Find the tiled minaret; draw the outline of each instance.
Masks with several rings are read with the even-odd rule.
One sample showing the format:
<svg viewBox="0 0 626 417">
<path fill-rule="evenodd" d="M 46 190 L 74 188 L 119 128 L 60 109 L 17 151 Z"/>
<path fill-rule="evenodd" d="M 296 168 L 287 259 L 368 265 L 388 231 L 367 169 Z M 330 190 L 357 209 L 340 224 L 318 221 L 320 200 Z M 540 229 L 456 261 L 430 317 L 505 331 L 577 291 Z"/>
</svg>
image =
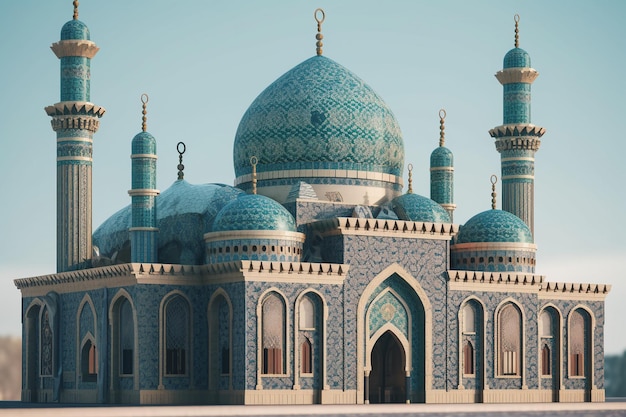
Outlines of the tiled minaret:
<svg viewBox="0 0 626 417">
<path fill-rule="evenodd" d="M 131 250 L 131 262 L 144 263 L 156 263 L 158 258 L 158 238 L 156 196 L 160 193 L 156 188 L 156 164 L 157 158 L 156 141 L 154 137 L 146 131 L 146 105 L 148 101 L 148 95 L 142 95 L 143 111 L 142 132 L 138 133 L 132 140 L 132 189 L 128 191 L 132 201 L 132 217 L 130 230 Z"/>
<path fill-rule="evenodd" d="M 85 24 L 78 20 L 78 1 L 74 1 L 74 19 L 65 24 L 61 31 L 61 40 L 50 47 L 60 60 L 60 102 L 44 108 L 50 117 L 53 130 L 57 133 L 57 272 L 61 272 L 89 267 L 92 256 L 92 155 L 93 134 L 99 129 L 99 119 L 104 114 L 105 109 L 90 102 L 90 61 L 100 49 L 90 39 L 89 30 Z"/>
<path fill-rule="evenodd" d="M 445 147 L 445 121 L 446 113 L 444 109 L 439 110 L 440 122 L 440 132 L 439 147 L 432 152 L 430 158 L 430 198 L 441 205 L 448 213 L 452 222 L 453 220 L 453 214 L 456 207 L 454 203 L 454 170 L 453 155 L 451 151 Z"/>
<path fill-rule="evenodd" d="M 502 208 L 522 219 L 534 234 L 534 167 L 535 153 L 539 148 L 545 129 L 531 124 L 531 85 L 539 74 L 531 65 L 529 54 L 519 47 L 518 25 L 519 16 L 515 15 L 515 47 L 506 54 L 504 58 L 503 70 L 497 72 L 495 76 L 503 86 L 503 124 L 492 129 L 488 132 L 495 140 L 496 148 L 501 155 Z"/>
</svg>

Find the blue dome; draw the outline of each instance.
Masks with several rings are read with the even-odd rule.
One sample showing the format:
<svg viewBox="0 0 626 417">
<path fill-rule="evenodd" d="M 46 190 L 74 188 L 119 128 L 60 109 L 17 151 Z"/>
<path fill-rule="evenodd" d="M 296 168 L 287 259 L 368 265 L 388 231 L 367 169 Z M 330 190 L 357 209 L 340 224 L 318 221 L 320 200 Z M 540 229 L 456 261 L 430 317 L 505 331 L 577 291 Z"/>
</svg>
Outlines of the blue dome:
<svg viewBox="0 0 626 417">
<path fill-rule="evenodd" d="M 70 20 L 62 26 L 61 35 L 61 40 L 90 40 L 90 33 L 88 28 L 85 23 L 78 20 Z"/>
<path fill-rule="evenodd" d="M 228 203 L 244 192 L 236 188 L 221 184 L 208 184 L 194 185 L 182 180 L 178 180 L 156 197 L 159 252 L 159 263 L 202 264 L 204 260 L 204 233 L 210 231 L 218 212 Z M 93 233 L 93 244 L 99 248 L 102 256 L 113 258 L 119 262 L 129 262 L 130 236 L 128 229 L 131 225 L 131 206 L 128 205 L 103 222 L 99 228 Z"/>
<path fill-rule="evenodd" d="M 442 145 L 434 150 L 431 154 L 430 159 L 430 167 L 453 167 L 453 155 L 451 151 L 447 148 Z"/>
<path fill-rule="evenodd" d="M 518 217 L 508 212 L 494 209 L 482 212 L 469 219 L 465 225 L 461 226 L 458 234 L 455 243 L 475 243 L 482 242 L 495 243 L 499 242 L 520 243 L 526 243 L 533 244 L 533 239 L 532 234 L 528 226 Z"/>
<path fill-rule="evenodd" d="M 392 200 L 392 208 L 400 220 L 404 220 L 422 222 L 445 223 L 451 223 L 451 219 L 445 209 L 440 205 L 431 199 L 412 193 L 407 193 Z"/>
<path fill-rule="evenodd" d="M 132 154 L 156 154 L 156 140 L 150 133 L 146 132 L 139 132 L 132 140 L 131 148 L 132 150 Z"/>
<path fill-rule="evenodd" d="M 507 53 L 504 58 L 503 67 L 504 69 L 511 68 L 531 68 L 531 62 L 530 55 L 524 50 L 520 48 L 514 48 Z"/>
<path fill-rule="evenodd" d="M 270 198 L 261 195 L 253 194 L 243 194 L 223 207 L 216 217 L 212 228 L 212 232 L 241 230 L 261 230 L 284 231 L 296 232 L 296 226 L 293 216 L 281 205 Z"/>
<path fill-rule="evenodd" d="M 250 106 L 240 121 L 234 144 L 234 165 L 236 177 L 251 173 L 250 158 L 255 155 L 258 159 L 257 172 L 281 171 L 303 169 L 333 169 L 366 171 L 384 173 L 399 176 L 403 168 L 404 152 L 401 131 L 393 113 L 376 92 L 356 75 L 334 61 L 323 56 L 315 56 L 301 63 L 283 75 L 262 92 Z"/>
</svg>

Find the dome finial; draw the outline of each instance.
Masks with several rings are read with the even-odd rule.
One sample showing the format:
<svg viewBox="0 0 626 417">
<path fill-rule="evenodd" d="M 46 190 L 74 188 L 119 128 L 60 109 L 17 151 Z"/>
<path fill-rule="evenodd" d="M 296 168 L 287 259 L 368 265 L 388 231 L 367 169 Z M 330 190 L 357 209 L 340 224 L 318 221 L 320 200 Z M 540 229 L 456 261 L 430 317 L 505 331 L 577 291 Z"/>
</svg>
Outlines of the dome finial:
<svg viewBox="0 0 626 417">
<path fill-rule="evenodd" d="M 78 12 L 79 1 L 78 0 L 74 0 L 73 3 L 74 9 L 73 16 L 73 20 L 78 20 L 79 13 Z"/>
<path fill-rule="evenodd" d="M 147 116 L 146 118 L 147 111 L 146 109 L 149 98 L 147 94 L 143 93 L 141 96 L 142 108 L 142 131 L 146 133 L 147 127 Z"/>
<path fill-rule="evenodd" d="M 314 13 L 314 17 L 317 23 L 317 32 L 318 32 L 316 36 L 317 41 L 316 44 L 316 51 L 318 56 L 321 56 L 323 51 L 322 48 L 323 44 L 322 42 L 323 36 L 321 33 L 321 26 L 325 19 L 325 14 L 322 8 L 317 8 Z M 321 17 L 317 17 L 319 13 L 321 13 Z"/>
<path fill-rule="evenodd" d="M 252 194 L 257 194 L 257 176 L 256 167 L 258 162 L 258 158 L 255 156 L 250 157 L 250 162 L 252 166 Z"/>
<path fill-rule="evenodd" d="M 408 188 L 407 192 L 408 194 L 412 194 L 413 193 L 412 184 L 412 174 L 413 166 L 410 162 L 407 167 L 408 169 Z"/>
<path fill-rule="evenodd" d="M 446 112 L 443 108 L 439 110 L 440 124 L 440 135 L 439 146 L 443 148 L 445 141 L 445 123 L 444 123 L 446 116 Z"/>
<path fill-rule="evenodd" d="M 492 175 L 490 179 L 492 186 L 492 191 L 491 195 L 492 199 L 492 209 L 495 210 L 496 208 L 496 195 L 495 186 L 498 180 L 496 175 Z"/>
<path fill-rule="evenodd" d="M 520 18 L 519 14 L 515 14 L 514 18 L 515 22 L 515 48 L 519 48 L 519 31 L 518 26 Z"/>
<path fill-rule="evenodd" d="M 178 169 L 178 180 L 182 180 L 184 178 L 184 174 L 183 169 L 184 171 L 184 166 L 182 162 L 183 158 L 183 154 L 185 153 L 186 149 L 186 145 L 182 141 L 177 144 L 177 150 L 179 154 L 179 163 L 177 167 Z"/>
</svg>

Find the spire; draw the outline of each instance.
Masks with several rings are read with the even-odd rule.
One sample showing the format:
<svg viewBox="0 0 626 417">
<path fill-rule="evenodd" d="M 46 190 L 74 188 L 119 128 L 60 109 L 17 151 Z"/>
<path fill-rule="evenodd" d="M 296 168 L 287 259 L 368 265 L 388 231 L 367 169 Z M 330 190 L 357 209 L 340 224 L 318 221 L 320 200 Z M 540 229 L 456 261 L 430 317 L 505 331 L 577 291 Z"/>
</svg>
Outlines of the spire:
<svg viewBox="0 0 626 417">
<path fill-rule="evenodd" d="M 144 94 L 141 95 L 142 109 L 142 131 L 146 133 L 147 127 L 147 123 L 146 125 L 147 120 L 146 113 L 147 115 L 147 111 L 146 109 L 149 99 L 148 95 L 144 93 Z"/>
<path fill-rule="evenodd" d="M 323 45 L 322 41 L 323 37 L 321 30 L 321 26 L 325 19 L 325 14 L 322 8 L 317 8 L 314 13 L 314 17 L 317 23 L 317 31 L 316 40 L 317 38 L 316 47 L 316 52 L 318 56 L 321 56 L 323 51 L 322 49 Z M 320 18 L 317 14 L 321 14 Z"/>
<path fill-rule="evenodd" d="M 413 165 L 410 163 L 407 168 L 408 168 L 408 188 L 407 192 L 408 194 L 412 194 L 413 193 L 412 184 L 412 175 Z"/>
<path fill-rule="evenodd" d="M 443 148 L 445 141 L 445 122 L 446 112 L 443 108 L 439 110 L 440 124 L 440 135 L 439 146 Z"/>
<path fill-rule="evenodd" d="M 252 166 L 252 194 L 257 194 L 257 176 L 256 167 L 258 162 L 258 158 L 255 156 L 250 157 L 250 162 Z"/>
<path fill-rule="evenodd" d="M 492 209 L 495 210 L 496 208 L 496 198 L 497 194 L 496 193 L 495 188 L 497 181 L 497 177 L 496 175 L 492 175 L 490 179 L 492 186 L 492 191 L 491 195 L 492 199 Z"/>
<path fill-rule="evenodd" d="M 73 16 L 73 20 L 78 20 L 79 13 L 78 10 L 79 2 L 78 0 L 74 0 L 73 3 L 74 9 Z"/>
<path fill-rule="evenodd" d="M 515 42 L 514 44 L 515 48 L 519 48 L 519 30 L 518 26 L 520 18 L 519 14 L 515 14 L 514 18 L 515 24 Z"/>
<path fill-rule="evenodd" d="M 182 141 L 177 144 L 177 150 L 179 154 L 179 163 L 177 167 L 178 171 L 178 180 L 182 180 L 184 178 L 184 174 L 183 155 L 185 153 L 186 149 L 186 145 Z"/>
</svg>

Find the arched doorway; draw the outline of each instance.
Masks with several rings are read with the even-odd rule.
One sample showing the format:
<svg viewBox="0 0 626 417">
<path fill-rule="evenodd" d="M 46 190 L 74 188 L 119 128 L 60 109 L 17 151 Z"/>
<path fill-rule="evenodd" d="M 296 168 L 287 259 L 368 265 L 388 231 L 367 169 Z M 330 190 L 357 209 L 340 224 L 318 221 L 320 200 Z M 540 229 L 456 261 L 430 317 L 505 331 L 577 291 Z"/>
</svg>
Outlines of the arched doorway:
<svg viewBox="0 0 626 417">
<path fill-rule="evenodd" d="M 26 346 L 26 367 L 25 382 L 23 385 L 25 389 L 22 394 L 22 401 L 27 402 L 39 402 L 39 387 L 40 383 L 39 374 L 40 354 L 39 350 L 40 344 L 39 340 L 40 332 L 40 316 L 41 306 L 36 304 L 27 310 L 24 326 L 26 337 L 24 341 Z"/>
<path fill-rule="evenodd" d="M 373 348 L 371 356 L 371 370 L 369 380 L 369 399 L 370 403 L 402 403 L 406 401 L 406 355 L 401 343 L 391 331 L 386 331 L 376 342 Z"/>
</svg>

